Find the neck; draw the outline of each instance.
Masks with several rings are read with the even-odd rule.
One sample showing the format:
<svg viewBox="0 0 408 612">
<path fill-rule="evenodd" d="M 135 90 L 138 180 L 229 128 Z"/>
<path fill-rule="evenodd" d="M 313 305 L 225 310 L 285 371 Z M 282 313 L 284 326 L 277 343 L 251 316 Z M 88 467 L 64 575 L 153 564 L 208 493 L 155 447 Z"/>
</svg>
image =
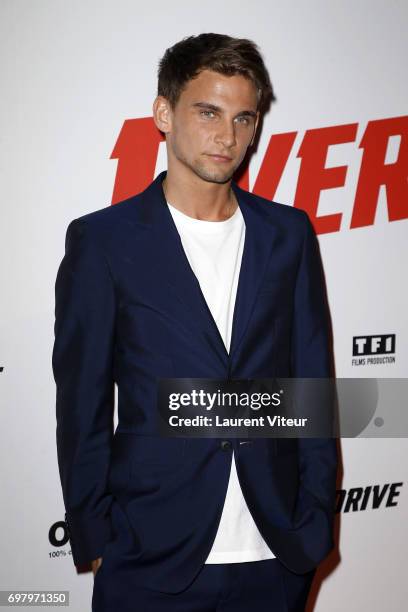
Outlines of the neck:
<svg viewBox="0 0 408 612">
<path fill-rule="evenodd" d="M 231 186 L 231 180 L 223 184 L 207 182 L 197 177 L 192 180 L 180 178 L 175 179 L 169 169 L 162 183 L 163 190 L 167 201 L 173 206 L 185 214 L 196 219 L 211 221 L 224 221 L 231 217 L 237 209 L 238 204 Z"/>
</svg>

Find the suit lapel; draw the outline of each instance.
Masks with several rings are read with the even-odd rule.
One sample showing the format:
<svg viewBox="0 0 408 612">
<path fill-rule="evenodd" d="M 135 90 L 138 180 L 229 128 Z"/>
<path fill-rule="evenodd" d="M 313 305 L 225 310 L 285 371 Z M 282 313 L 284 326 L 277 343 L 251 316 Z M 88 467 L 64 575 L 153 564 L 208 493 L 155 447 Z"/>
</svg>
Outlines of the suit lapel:
<svg viewBox="0 0 408 612">
<path fill-rule="evenodd" d="M 159 276 L 164 287 L 173 293 L 186 309 L 187 317 L 192 323 L 205 337 L 226 368 L 230 369 L 232 361 L 243 339 L 272 248 L 275 232 L 267 214 L 251 200 L 251 196 L 232 181 L 231 185 L 241 210 L 246 226 L 245 239 L 234 310 L 230 349 L 228 353 L 215 321 L 208 306 L 198 281 L 188 261 L 177 228 L 169 211 L 162 186 L 162 182 L 166 175 L 166 171 L 161 172 L 141 195 L 146 199 L 143 209 L 143 220 L 152 230 L 152 239 L 149 243 L 147 259 L 154 269 L 154 274 Z"/>
</svg>

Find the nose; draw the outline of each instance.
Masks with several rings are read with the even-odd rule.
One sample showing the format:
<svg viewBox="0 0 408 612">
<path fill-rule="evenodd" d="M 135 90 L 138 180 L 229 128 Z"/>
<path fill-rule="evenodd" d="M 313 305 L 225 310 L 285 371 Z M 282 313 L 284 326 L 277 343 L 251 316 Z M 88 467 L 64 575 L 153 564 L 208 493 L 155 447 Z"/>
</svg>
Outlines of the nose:
<svg viewBox="0 0 408 612">
<path fill-rule="evenodd" d="M 225 148 L 230 148 L 236 144 L 235 124 L 226 120 L 221 123 L 217 132 L 215 140 Z"/>
</svg>

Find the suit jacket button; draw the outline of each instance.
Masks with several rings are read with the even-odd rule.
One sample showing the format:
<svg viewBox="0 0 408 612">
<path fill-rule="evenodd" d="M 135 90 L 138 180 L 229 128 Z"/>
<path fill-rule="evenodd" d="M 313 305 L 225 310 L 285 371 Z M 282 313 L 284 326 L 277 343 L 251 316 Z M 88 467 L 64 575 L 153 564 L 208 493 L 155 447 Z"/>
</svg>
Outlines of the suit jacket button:
<svg viewBox="0 0 408 612">
<path fill-rule="evenodd" d="M 221 443 L 221 449 L 225 451 L 229 450 L 232 446 L 231 442 L 228 440 L 222 440 Z"/>
</svg>

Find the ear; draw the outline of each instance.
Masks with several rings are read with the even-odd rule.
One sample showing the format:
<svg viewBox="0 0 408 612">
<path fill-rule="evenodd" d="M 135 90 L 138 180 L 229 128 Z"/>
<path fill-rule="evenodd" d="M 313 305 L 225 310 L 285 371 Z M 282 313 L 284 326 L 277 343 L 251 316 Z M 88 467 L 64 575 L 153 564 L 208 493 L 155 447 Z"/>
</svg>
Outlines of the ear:
<svg viewBox="0 0 408 612">
<path fill-rule="evenodd" d="M 153 103 L 153 117 L 156 127 L 161 131 L 168 134 L 171 130 L 172 121 L 172 114 L 170 105 L 168 101 L 165 97 L 161 96 L 157 96 Z"/>
</svg>

